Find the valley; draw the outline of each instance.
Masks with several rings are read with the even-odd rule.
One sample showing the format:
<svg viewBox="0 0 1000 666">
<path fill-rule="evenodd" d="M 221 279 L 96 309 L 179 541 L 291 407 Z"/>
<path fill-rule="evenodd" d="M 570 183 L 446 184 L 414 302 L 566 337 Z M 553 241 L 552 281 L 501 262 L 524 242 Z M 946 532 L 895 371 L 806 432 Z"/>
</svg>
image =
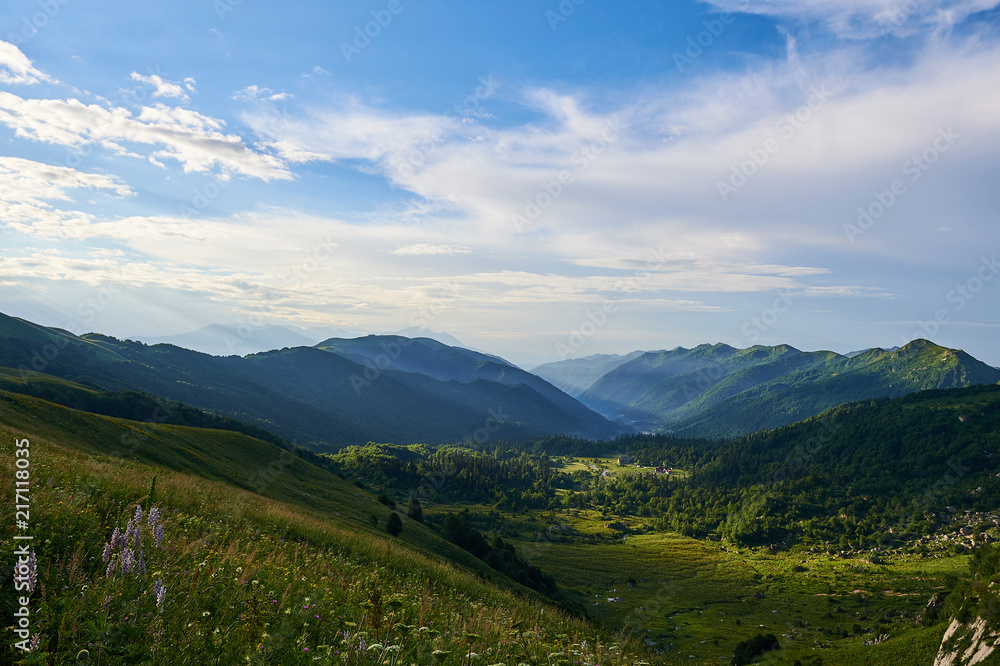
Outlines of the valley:
<svg viewBox="0 0 1000 666">
<path fill-rule="evenodd" d="M 1000 598 L 992 591 L 1000 556 L 1000 384 L 974 382 L 962 357 L 918 341 L 896 352 L 871 352 L 863 367 L 877 375 L 878 364 L 939 362 L 950 368 L 913 379 L 930 389 L 848 401 L 785 426 L 724 439 L 670 433 L 625 433 L 598 439 L 546 428 L 546 416 L 588 409 L 569 395 L 499 358 L 430 341 L 372 336 L 263 355 L 285 375 L 269 389 L 278 400 L 298 400 L 296 414 L 278 416 L 290 402 L 271 403 L 270 418 L 244 419 L 245 409 L 206 409 L 213 393 L 252 396 L 245 383 L 258 355 L 220 359 L 164 345 L 148 346 L 94 335 L 78 336 L 6 319 L 0 352 L 12 367 L 0 369 L 0 423 L 5 473 L 14 475 L 13 441 L 32 441 L 32 512 L 39 581 L 32 597 L 48 653 L 72 660 L 83 649 L 107 663 L 436 663 L 450 665 L 727 663 L 800 664 L 932 664 L 951 620 L 1000 622 Z M 324 410 L 287 386 L 311 374 L 327 396 L 343 395 L 351 374 L 374 368 L 371 391 L 354 395 L 375 411 L 389 387 L 408 387 L 399 404 L 448 391 L 495 398 L 475 407 L 495 415 L 462 438 L 421 441 L 421 426 L 401 412 L 402 440 L 295 441 L 305 404 Z M 137 538 L 143 570 L 113 574 L 121 555 L 107 547 L 132 516 L 156 508 L 168 546 Z M 532 420 L 503 422 L 511 396 L 537 402 Z M 60 344 L 41 372 L 29 368 L 31 347 Z M 200 405 L 157 396 L 157 387 L 195 399 Z M 166 646 L 185 646 L 166 662 Z M 6 538 L 4 557 L 13 557 L 14 542 Z"/>
</svg>

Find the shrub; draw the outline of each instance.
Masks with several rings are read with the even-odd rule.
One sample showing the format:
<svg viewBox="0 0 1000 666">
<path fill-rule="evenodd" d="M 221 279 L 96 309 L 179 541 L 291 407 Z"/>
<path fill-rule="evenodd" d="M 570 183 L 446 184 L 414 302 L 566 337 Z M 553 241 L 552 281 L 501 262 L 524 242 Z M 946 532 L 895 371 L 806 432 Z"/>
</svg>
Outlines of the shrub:
<svg viewBox="0 0 1000 666">
<path fill-rule="evenodd" d="M 758 634 L 752 638 L 741 642 L 735 647 L 732 663 L 736 666 L 742 666 L 750 664 L 757 656 L 780 647 L 774 634 Z"/>
<path fill-rule="evenodd" d="M 393 511 L 389 516 L 386 526 L 386 531 L 394 537 L 399 535 L 403 528 L 402 522 L 398 514 Z"/>
</svg>

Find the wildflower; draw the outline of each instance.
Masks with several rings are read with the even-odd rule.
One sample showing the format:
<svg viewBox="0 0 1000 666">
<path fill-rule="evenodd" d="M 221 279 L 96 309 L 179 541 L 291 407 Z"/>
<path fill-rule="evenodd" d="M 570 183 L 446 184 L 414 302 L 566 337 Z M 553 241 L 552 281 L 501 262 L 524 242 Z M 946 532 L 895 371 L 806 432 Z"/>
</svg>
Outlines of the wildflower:
<svg viewBox="0 0 1000 666">
<path fill-rule="evenodd" d="M 127 574 L 131 572 L 135 565 L 135 558 L 132 550 L 128 548 L 125 548 L 120 557 L 122 572 L 123 574 Z"/>
<path fill-rule="evenodd" d="M 144 576 L 146 572 L 146 566 L 144 556 L 144 551 L 140 550 L 138 556 L 137 564 L 137 568 L 140 574 Z"/>
<path fill-rule="evenodd" d="M 37 581 L 37 559 L 33 550 L 29 556 L 27 563 L 23 564 L 19 563 L 15 563 L 14 570 L 14 578 L 22 582 L 27 580 L 29 594 L 34 591 Z"/>
<path fill-rule="evenodd" d="M 166 590 L 162 583 L 162 580 L 157 580 L 154 586 L 153 591 L 154 596 L 156 600 L 156 605 L 159 609 L 161 607 L 165 599 L 166 594 Z"/>
<path fill-rule="evenodd" d="M 158 507 L 154 507 L 150 509 L 147 520 L 147 524 L 150 529 L 154 529 L 158 523 L 160 515 Z"/>
<path fill-rule="evenodd" d="M 29 645 L 29 652 L 33 652 L 37 650 L 39 646 L 40 642 L 40 635 L 36 633 L 33 637 Z"/>
<path fill-rule="evenodd" d="M 141 523 L 143 515 L 143 510 L 141 506 L 137 504 L 134 516 L 134 521 L 137 526 Z"/>
<path fill-rule="evenodd" d="M 163 526 L 158 523 L 153 529 L 153 535 L 156 547 L 160 548 L 164 537 Z"/>
<path fill-rule="evenodd" d="M 108 562 L 111 556 L 112 552 L 112 542 L 107 542 L 104 547 L 102 555 L 102 561 Z"/>
</svg>

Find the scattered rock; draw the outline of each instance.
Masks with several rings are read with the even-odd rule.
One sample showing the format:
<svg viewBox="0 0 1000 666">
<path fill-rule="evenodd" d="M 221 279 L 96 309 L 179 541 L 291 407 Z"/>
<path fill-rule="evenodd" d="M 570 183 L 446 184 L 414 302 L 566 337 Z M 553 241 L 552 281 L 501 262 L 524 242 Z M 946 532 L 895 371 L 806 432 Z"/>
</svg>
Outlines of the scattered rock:
<svg viewBox="0 0 1000 666">
<path fill-rule="evenodd" d="M 936 619 L 938 613 L 944 604 L 945 599 L 943 595 L 939 593 L 934 593 L 923 610 L 918 615 L 916 621 L 917 625 L 928 624 L 932 622 Z"/>
</svg>

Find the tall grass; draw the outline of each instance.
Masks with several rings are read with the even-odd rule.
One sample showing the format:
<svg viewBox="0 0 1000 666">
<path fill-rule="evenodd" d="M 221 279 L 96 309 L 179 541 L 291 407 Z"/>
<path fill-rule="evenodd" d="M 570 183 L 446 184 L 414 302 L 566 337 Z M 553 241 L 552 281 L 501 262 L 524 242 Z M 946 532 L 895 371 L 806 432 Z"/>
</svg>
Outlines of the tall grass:
<svg viewBox="0 0 1000 666">
<path fill-rule="evenodd" d="M 641 646 L 545 605 L 507 592 L 433 555 L 419 552 L 394 538 L 359 531 L 352 524 L 216 482 L 136 462 L 109 459 L 77 450 L 68 431 L 44 436 L 0 424 L 0 478 L 13 479 L 13 438 L 30 437 L 32 444 L 31 530 L 38 562 L 38 585 L 31 598 L 32 627 L 40 636 L 37 650 L 27 655 L 5 644 L 5 663 L 62 664 L 87 659 L 94 664 L 430 664 L 487 666 L 493 664 L 640 664 L 645 658 Z M 122 544 L 106 549 L 115 531 L 125 532 L 138 507 L 142 510 L 138 540 L 130 539 L 132 557 L 141 552 L 145 567 L 121 567 Z M 9 616 L 14 594 L 11 567 L 5 565 L 0 595 L 5 616 Z M 155 507 L 163 533 L 159 548 L 148 515 Z M 0 548 L 0 561 L 13 562 L 13 542 L 7 537 Z M 12 502 L 4 501 L 0 512 L 5 530 L 10 533 Z"/>
</svg>

